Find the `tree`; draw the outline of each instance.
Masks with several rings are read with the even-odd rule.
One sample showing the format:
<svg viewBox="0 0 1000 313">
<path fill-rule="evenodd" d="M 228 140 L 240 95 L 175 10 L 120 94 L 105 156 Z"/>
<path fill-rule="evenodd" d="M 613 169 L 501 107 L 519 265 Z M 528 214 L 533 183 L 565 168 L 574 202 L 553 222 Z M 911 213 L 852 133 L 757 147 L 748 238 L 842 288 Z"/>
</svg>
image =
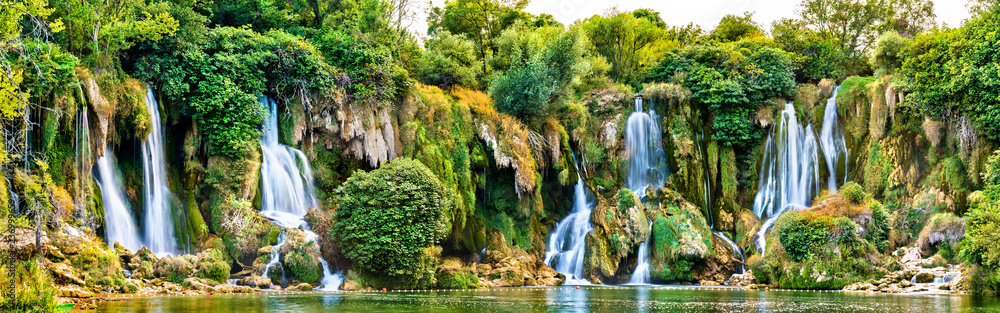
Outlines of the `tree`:
<svg viewBox="0 0 1000 313">
<path fill-rule="evenodd" d="M 933 27 L 935 15 L 933 11 L 933 3 L 929 0 L 804 0 L 800 5 L 802 20 L 811 27 L 821 32 L 828 34 L 837 39 L 844 51 L 851 57 L 855 57 L 865 54 L 878 35 L 888 30 L 893 30 L 905 36 L 912 36 L 922 31 Z"/>
<path fill-rule="evenodd" d="M 335 200 L 337 207 L 332 235 L 337 240 L 344 255 L 354 262 L 354 266 L 368 276 L 375 285 L 388 285 L 396 288 L 407 287 L 427 287 L 434 278 L 434 259 L 428 252 L 447 232 L 447 213 L 453 203 L 454 196 L 428 168 L 419 162 L 411 159 L 400 158 L 390 162 L 371 172 L 357 171 L 336 190 Z"/>
<path fill-rule="evenodd" d="M 902 65 L 903 59 L 903 54 L 909 42 L 898 33 L 890 30 L 882 34 L 876 43 L 870 55 L 870 62 L 875 70 L 876 75 L 880 75 L 893 74 Z"/>
<path fill-rule="evenodd" d="M 617 11 L 613 9 L 601 16 L 596 15 L 581 22 L 580 25 L 586 32 L 597 53 L 603 56 L 611 65 L 611 77 L 620 82 L 635 83 L 643 77 L 647 68 L 651 66 L 668 50 L 679 45 L 664 28 L 651 17 L 659 15 L 647 9 L 635 14 Z"/>
<path fill-rule="evenodd" d="M 589 43 L 581 30 L 575 27 L 565 31 L 554 27 L 532 29 L 520 24 L 509 28 L 497 39 L 498 53 L 489 62 L 498 71 L 490 82 L 489 92 L 497 109 L 502 112 L 519 117 L 528 117 L 543 113 L 550 104 L 562 100 L 572 92 L 572 87 L 581 81 L 581 76 L 590 71 L 592 59 L 588 52 Z"/>
<path fill-rule="evenodd" d="M 447 88 L 454 85 L 461 85 L 475 88 L 482 68 L 482 60 L 478 58 L 475 44 L 463 35 L 454 35 L 446 31 L 442 31 L 426 42 L 426 53 L 420 58 L 416 73 L 416 77 L 426 84 Z"/>
<path fill-rule="evenodd" d="M 1000 6 L 1000 0 L 968 0 L 967 6 L 969 10 L 973 15 L 977 15 L 987 11 L 994 7 Z"/>
<path fill-rule="evenodd" d="M 880 11 L 879 0 L 804 0 L 800 5 L 802 20 L 815 29 L 832 35 L 840 44 L 842 50 L 853 56 L 863 52 L 876 37 Z"/>
<path fill-rule="evenodd" d="M 481 60 L 485 60 L 495 52 L 495 46 L 493 40 L 499 36 L 505 29 L 518 21 L 530 20 L 532 16 L 522 11 L 528 4 L 528 0 L 453 0 L 446 2 L 444 8 L 432 8 L 428 18 L 429 29 L 428 34 L 432 35 L 441 30 L 446 30 L 454 34 L 463 34 L 477 44 Z M 484 63 L 483 73 L 489 73 L 489 70 Z"/>
<path fill-rule="evenodd" d="M 727 15 L 722 18 L 719 25 L 711 32 L 711 38 L 721 42 L 731 42 L 746 38 L 757 36 L 763 36 L 764 32 L 758 24 L 752 20 L 753 13 L 747 11 L 743 16 Z"/>
<path fill-rule="evenodd" d="M 773 22 L 771 32 L 774 41 L 780 49 L 799 55 L 796 59 L 796 73 L 797 81 L 804 82 L 827 78 L 842 79 L 845 75 L 846 56 L 835 39 L 828 35 L 811 29 L 801 20 L 785 18 Z"/>
</svg>

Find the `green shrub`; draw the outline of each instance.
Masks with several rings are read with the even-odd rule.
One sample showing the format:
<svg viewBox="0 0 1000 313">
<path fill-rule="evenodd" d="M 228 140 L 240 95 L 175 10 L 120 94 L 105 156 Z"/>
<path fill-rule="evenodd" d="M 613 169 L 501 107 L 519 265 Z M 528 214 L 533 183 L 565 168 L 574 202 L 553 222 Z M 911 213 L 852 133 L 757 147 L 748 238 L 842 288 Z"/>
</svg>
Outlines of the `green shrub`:
<svg viewBox="0 0 1000 313">
<path fill-rule="evenodd" d="M 890 217 L 885 207 L 880 201 L 872 200 L 868 207 L 872 213 L 872 219 L 866 227 L 867 231 L 865 239 L 874 245 L 875 248 L 879 251 L 885 251 L 889 244 L 889 235 L 892 229 L 889 221 Z"/>
<path fill-rule="evenodd" d="M 209 279 L 217 283 L 225 283 L 229 278 L 231 265 L 224 253 L 216 249 L 213 249 L 206 251 L 205 256 L 200 259 L 199 260 L 196 266 L 196 276 L 202 278 Z"/>
<path fill-rule="evenodd" d="M 416 71 L 416 77 L 426 84 L 447 88 L 453 85 L 460 85 L 475 88 L 477 84 L 477 80 L 482 70 L 482 60 L 479 59 L 475 43 L 468 39 L 463 34 L 454 35 L 447 31 L 442 31 L 432 38 L 428 39 L 425 45 L 427 50 L 420 58 Z"/>
<path fill-rule="evenodd" d="M 803 261 L 808 257 L 814 247 L 827 241 L 829 231 L 832 221 L 827 217 L 818 217 L 812 218 L 797 211 L 790 211 L 781 215 L 776 222 L 774 228 L 778 235 L 781 244 L 792 261 Z"/>
<path fill-rule="evenodd" d="M 854 182 L 849 182 L 842 186 L 839 192 L 842 195 L 853 204 L 861 204 L 867 197 L 867 196 L 864 190 L 861 186 Z"/>
<path fill-rule="evenodd" d="M 5 260 L 0 265 L 0 286 L 5 287 L 0 289 L 0 308 L 4 312 L 54 312 L 57 302 L 55 285 L 47 270 L 41 265 L 33 261 L 17 262 L 14 281 L 7 275 L 10 264 Z M 16 293 L 14 298 L 9 294 L 11 283 L 15 284 Z"/>
<path fill-rule="evenodd" d="M 454 196 L 425 165 L 411 159 L 400 158 L 390 162 L 371 172 L 357 171 L 337 189 L 335 199 L 337 204 L 336 221 L 333 231 L 343 253 L 354 263 L 356 268 L 378 276 L 396 287 L 407 286 L 426 286 L 433 278 L 434 273 L 431 261 L 426 257 L 430 249 L 447 231 L 445 212 L 450 209 Z"/>
</svg>

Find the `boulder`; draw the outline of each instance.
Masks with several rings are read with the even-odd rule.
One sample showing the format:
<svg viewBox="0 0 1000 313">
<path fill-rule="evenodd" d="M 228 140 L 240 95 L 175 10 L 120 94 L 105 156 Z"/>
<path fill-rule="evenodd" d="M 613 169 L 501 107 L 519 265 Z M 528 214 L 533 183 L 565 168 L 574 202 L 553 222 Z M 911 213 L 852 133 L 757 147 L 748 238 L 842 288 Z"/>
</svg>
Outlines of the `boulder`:
<svg viewBox="0 0 1000 313">
<path fill-rule="evenodd" d="M 57 286 L 57 294 L 59 297 L 78 298 L 90 298 L 94 296 L 93 292 L 87 290 L 81 287 L 73 285 L 68 285 L 64 286 Z"/>
<path fill-rule="evenodd" d="M 211 291 L 218 293 L 252 293 L 256 291 L 254 289 L 246 286 L 239 286 L 231 284 L 222 284 L 211 287 Z"/>
<path fill-rule="evenodd" d="M 702 286 L 720 286 L 721 284 L 719 282 L 711 280 L 702 280 L 698 283 Z"/>
<path fill-rule="evenodd" d="M 272 282 L 270 278 L 260 276 L 256 275 L 252 275 L 243 278 L 238 281 L 237 285 L 247 286 L 254 288 L 268 288 L 271 286 Z"/>
<path fill-rule="evenodd" d="M 313 286 L 307 283 L 301 283 L 299 284 L 290 286 L 286 289 L 289 291 L 299 291 L 303 292 L 307 291 L 311 291 L 313 290 Z"/>
<path fill-rule="evenodd" d="M 915 274 L 915 282 L 918 283 L 933 283 L 935 277 L 933 273 L 923 272 Z"/>
<path fill-rule="evenodd" d="M 301 281 L 309 283 L 314 283 L 319 282 L 323 275 L 323 270 L 322 265 L 319 260 L 322 257 L 319 245 L 315 242 L 319 237 L 313 237 L 302 230 L 298 229 L 286 229 L 285 243 L 281 248 L 282 263 L 294 277 Z"/>
<path fill-rule="evenodd" d="M 730 277 L 729 282 L 729 286 L 746 286 L 756 284 L 756 280 L 751 271 L 749 271 L 743 274 L 734 274 Z"/>
<path fill-rule="evenodd" d="M 60 284 L 67 284 L 86 285 L 85 281 L 79 277 L 74 268 L 67 262 L 61 262 L 59 263 L 53 263 L 49 266 L 49 270 L 52 274 L 55 281 Z"/>
</svg>

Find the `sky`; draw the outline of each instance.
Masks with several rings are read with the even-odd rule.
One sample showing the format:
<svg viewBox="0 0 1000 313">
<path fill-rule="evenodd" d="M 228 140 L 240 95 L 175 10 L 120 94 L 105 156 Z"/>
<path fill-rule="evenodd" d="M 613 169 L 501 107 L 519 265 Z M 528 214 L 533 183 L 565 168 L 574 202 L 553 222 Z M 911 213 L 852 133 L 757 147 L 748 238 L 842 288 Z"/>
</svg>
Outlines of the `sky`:
<svg viewBox="0 0 1000 313">
<path fill-rule="evenodd" d="M 802 0 L 620 0 L 616 1 L 582 0 L 533 0 L 525 10 L 530 13 L 535 14 L 547 13 L 552 15 L 563 24 L 568 25 L 577 20 L 600 14 L 615 6 L 621 11 L 630 11 L 641 8 L 648 8 L 660 13 L 661 18 L 670 26 L 685 25 L 692 22 L 707 30 L 713 29 L 726 14 L 742 15 L 743 12 L 755 12 L 752 19 L 769 29 L 772 21 L 782 18 L 798 18 L 798 6 Z M 937 24 L 945 23 L 950 27 L 959 27 L 962 21 L 970 16 L 966 7 L 967 0 L 936 0 L 934 1 Z M 419 37 L 425 37 L 427 28 L 426 17 L 427 2 L 418 0 L 417 7 L 413 8 L 417 12 L 408 28 Z M 431 5 L 441 7 L 445 4 L 445 0 L 430 0 Z"/>
</svg>

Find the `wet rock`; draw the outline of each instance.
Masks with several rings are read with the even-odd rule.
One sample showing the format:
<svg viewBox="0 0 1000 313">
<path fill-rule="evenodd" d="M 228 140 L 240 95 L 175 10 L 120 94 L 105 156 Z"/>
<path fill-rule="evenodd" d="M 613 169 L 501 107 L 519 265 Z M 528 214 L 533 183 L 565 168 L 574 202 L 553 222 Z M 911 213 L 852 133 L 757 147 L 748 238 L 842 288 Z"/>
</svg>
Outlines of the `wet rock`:
<svg viewBox="0 0 1000 313">
<path fill-rule="evenodd" d="M 245 277 L 239 280 L 237 284 L 239 285 L 251 287 L 256 288 L 268 288 L 271 286 L 272 282 L 270 278 L 260 276 L 256 275 L 250 275 L 252 276 Z"/>
<path fill-rule="evenodd" d="M 313 286 L 307 283 L 301 283 L 297 285 L 290 286 L 286 289 L 289 291 L 311 291 L 313 290 Z"/>
<path fill-rule="evenodd" d="M 57 287 L 57 295 L 61 297 L 78 298 L 90 298 L 94 296 L 93 292 L 91 292 L 81 287 L 73 285 L 66 286 L 61 286 Z"/>
<path fill-rule="evenodd" d="M 734 274 L 730 277 L 729 284 L 731 286 L 746 286 L 756 284 L 756 280 L 751 271 L 746 272 L 748 273 L 740 274 Z"/>
<path fill-rule="evenodd" d="M 207 291 L 212 288 L 211 284 L 206 280 L 204 279 L 192 277 L 184 279 L 183 284 L 184 287 L 203 292 Z"/>
<path fill-rule="evenodd" d="M 321 257 L 320 248 L 316 242 L 317 238 L 307 238 L 307 234 L 303 231 L 298 229 L 286 229 L 285 243 L 281 248 L 282 263 L 294 277 L 301 281 L 311 283 L 319 282 L 323 275 L 323 271 L 322 264 L 318 261 Z"/>
<path fill-rule="evenodd" d="M 229 284 L 222 284 L 211 287 L 211 291 L 218 293 L 252 293 L 256 291 L 254 289 L 246 286 L 240 286 Z"/>
<path fill-rule="evenodd" d="M 358 282 L 354 280 L 350 279 L 345 279 L 340 287 L 340 290 L 351 291 L 355 290 L 359 290 L 360 286 Z"/>
<path fill-rule="evenodd" d="M 722 285 L 718 282 L 710 280 L 702 280 L 698 283 L 702 286 L 719 286 Z"/>
<path fill-rule="evenodd" d="M 916 279 L 915 278 L 916 283 L 933 283 L 934 279 L 934 274 L 926 272 L 922 272 L 915 275 Z"/>
<path fill-rule="evenodd" d="M 155 266 L 159 260 L 148 248 L 143 247 L 131 256 L 130 261 L 124 267 L 132 272 L 132 277 L 135 279 L 144 279 L 153 278 Z"/>
</svg>

